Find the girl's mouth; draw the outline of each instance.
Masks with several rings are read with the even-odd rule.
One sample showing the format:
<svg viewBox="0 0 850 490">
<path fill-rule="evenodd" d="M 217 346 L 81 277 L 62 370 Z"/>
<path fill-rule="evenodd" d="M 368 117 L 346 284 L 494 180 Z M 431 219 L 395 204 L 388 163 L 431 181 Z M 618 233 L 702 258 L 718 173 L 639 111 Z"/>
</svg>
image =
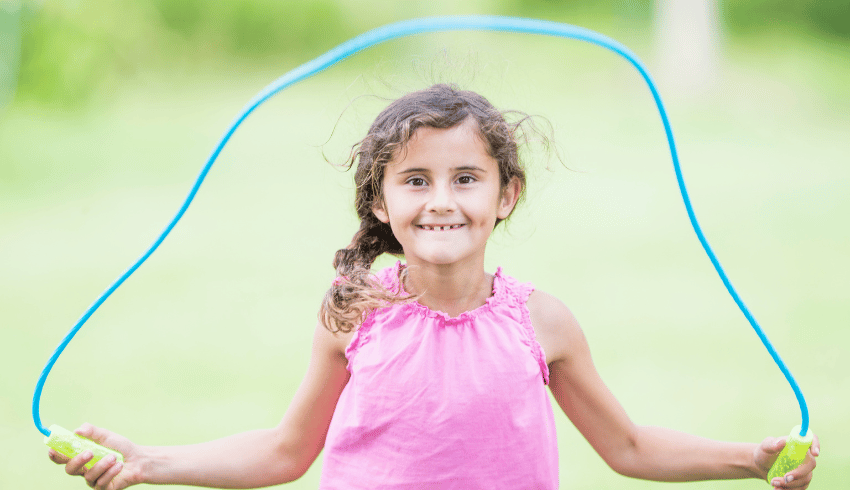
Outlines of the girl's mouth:
<svg viewBox="0 0 850 490">
<path fill-rule="evenodd" d="M 453 225 L 443 225 L 439 226 L 433 225 L 415 225 L 421 229 L 431 231 L 443 231 L 457 229 L 462 227 L 466 225 L 460 224 Z"/>
</svg>

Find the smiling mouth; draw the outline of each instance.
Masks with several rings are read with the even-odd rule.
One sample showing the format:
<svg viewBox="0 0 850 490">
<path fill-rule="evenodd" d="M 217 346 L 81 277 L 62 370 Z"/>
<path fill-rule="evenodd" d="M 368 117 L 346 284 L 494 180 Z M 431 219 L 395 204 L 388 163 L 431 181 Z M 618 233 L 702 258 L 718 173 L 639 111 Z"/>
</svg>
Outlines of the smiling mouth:
<svg viewBox="0 0 850 490">
<path fill-rule="evenodd" d="M 433 226 L 429 225 L 415 225 L 421 229 L 431 231 L 443 231 L 457 229 L 462 227 L 466 225 L 460 224 L 454 225 Z"/>
</svg>

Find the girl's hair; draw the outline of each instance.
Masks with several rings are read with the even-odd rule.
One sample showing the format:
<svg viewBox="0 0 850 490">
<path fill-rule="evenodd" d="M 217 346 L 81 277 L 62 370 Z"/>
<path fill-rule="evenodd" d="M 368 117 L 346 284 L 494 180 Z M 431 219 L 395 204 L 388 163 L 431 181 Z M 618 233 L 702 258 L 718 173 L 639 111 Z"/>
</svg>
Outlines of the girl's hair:
<svg viewBox="0 0 850 490">
<path fill-rule="evenodd" d="M 377 219 L 372 210 L 375 204 L 383 201 L 383 182 L 386 165 L 405 151 L 406 146 L 419 127 L 451 128 L 471 117 L 477 124 L 479 135 L 499 167 L 501 188 L 504 189 L 513 178 L 519 178 L 524 191 L 526 181 L 524 170 L 519 161 L 517 141 L 525 138 L 520 126 L 530 119 L 528 115 L 514 111 L 500 112 L 478 93 L 460 90 L 454 85 L 438 84 L 426 89 L 405 95 L 393 102 L 379 114 L 364 138 L 354 145 L 345 167 L 350 169 L 356 162 L 355 183 L 356 189 L 355 206 L 361 224 L 349 245 L 335 253 L 333 264 L 338 276 L 324 298 L 319 314 L 320 321 L 332 332 L 348 332 L 356 328 L 370 312 L 381 307 L 410 300 L 413 296 L 401 296 L 399 291 L 387 291 L 370 272 L 373 261 L 383 253 L 403 255 L 402 247 L 393 234 L 390 225 Z M 519 115 L 517 122 L 507 122 L 505 115 Z"/>
</svg>

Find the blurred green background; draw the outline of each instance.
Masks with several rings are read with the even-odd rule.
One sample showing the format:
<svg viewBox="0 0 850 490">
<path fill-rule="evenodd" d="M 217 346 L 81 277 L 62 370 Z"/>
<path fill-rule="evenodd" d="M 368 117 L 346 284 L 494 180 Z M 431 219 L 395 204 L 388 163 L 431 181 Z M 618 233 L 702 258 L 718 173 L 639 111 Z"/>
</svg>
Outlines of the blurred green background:
<svg viewBox="0 0 850 490">
<path fill-rule="evenodd" d="M 51 463 L 29 416 L 33 386 L 48 356 L 86 307 L 151 244 L 179 206 L 214 144 L 249 98 L 278 76 L 364 30 L 415 16 L 476 13 L 530 16 L 581 25 L 618 39 L 646 61 L 667 102 L 689 189 L 704 230 L 737 288 L 795 374 L 809 400 L 813 427 L 824 443 L 813 489 L 844 488 L 850 463 L 848 444 L 850 278 L 850 54 L 850 12 L 846 1 L 738 0 L 693 3 L 704 11 L 678 12 L 663 2 L 518 0 L 402 2 L 386 1 L 1 1 L 0 6 L 0 388 L 0 437 L 7 449 L 0 465 L 0 488 L 86 488 Z M 355 232 L 351 178 L 324 161 L 340 162 L 387 100 L 435 82 L 454 82 L 484 94 L 497 105 L 543 115 L 552 123 L 557 154 L 527 151 L 531 176 L 527 202 L 492 240 L 487 262 L 558 296 L 573 309 L 586 330 L 600 373 L 637 423 L 663 425 L 713 438 L 756 442 L 769 435 L 784 435 L 800 420 L 793 394 L 717 278 L 686 221 L 655 106 L 641 79 L 625 61 L 606 51 L 580 42 L 519 35 L 463 32 L 422 35 L 382 44 L 280 94 L 250 117 L 227 146 L 192 207 L 164 245 L 91 319 L 56 365 L 43 393 L 42 420 L 72 428 L 85 421 L 110 428 L 142 444 L 188 444 L 278 423 L 304 373 L 319 300 L 333 276 L 331 257 Z M 661 484 L 625 479 L 611 472 L 561 414 L 559 426 L 562 488 L 658 488 Z M 676 488 L 766 488 L 764 482 L 686 483 Z M 320 462 L 290 488 L 317 488 Z"/>
</svg>

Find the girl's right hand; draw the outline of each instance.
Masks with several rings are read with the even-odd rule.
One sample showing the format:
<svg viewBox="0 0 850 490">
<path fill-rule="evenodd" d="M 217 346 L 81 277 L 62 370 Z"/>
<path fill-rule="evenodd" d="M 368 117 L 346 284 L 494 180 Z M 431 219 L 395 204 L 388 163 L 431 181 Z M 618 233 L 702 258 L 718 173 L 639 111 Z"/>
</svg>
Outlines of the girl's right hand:
<svg viewBox="0 0 850 490">
<path fill-rule="evenodd" d="M 120 490 L 142 482 L 139 448 L 129 440 L 112 432 L 85 423 L 74 431 L 78 435 L 88 438 L 101 445 L 120 452 L 124 457 L 124 463 L 117 462 L 110 456 L 104 458 L 88 470 L 84 466 L 92 457 L 91 452 L 85 451 L 73 458 L 68 458 L 51 448 L 48 453 L 50 460 L 57 464 L 65 465 L 65 471 L 70 475 L 82 475 L 89 487 L 99 490 Z"/>
</svg>

